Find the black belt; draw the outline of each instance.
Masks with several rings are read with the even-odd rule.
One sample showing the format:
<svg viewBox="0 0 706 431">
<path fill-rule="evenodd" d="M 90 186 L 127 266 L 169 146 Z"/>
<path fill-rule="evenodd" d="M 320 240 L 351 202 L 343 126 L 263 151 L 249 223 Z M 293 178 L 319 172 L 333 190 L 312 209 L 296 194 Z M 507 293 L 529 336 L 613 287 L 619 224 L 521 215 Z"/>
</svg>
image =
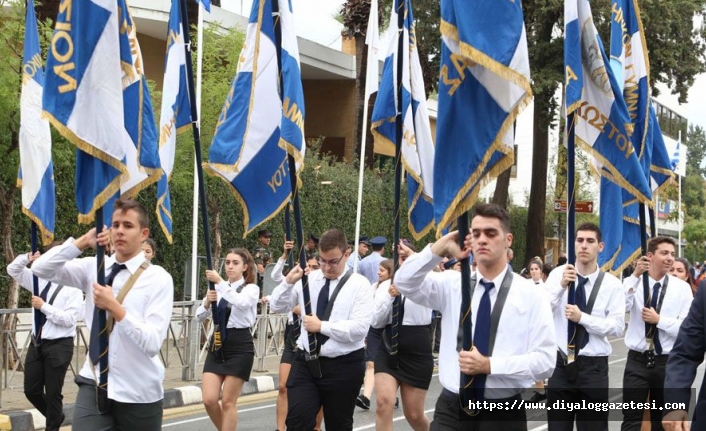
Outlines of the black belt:
<svg viewBox="0 0 706 431">
<path fill-rule="evenodd" d="M 443 387 L 440 397 L 453 402 L 459 402 L 459 394 L 453 392 Z M 520 393 L 511 397 L 504 398 L 500 399 L 488 399 L 485 401 L 497 403 L 501 402 L 512 401 L 521 399 Z"/>
<path fill-rule="evenodd" d="M 648 360 L 648 355 L 649 355 L 648 351 L 642 352 L 634 350 L 629 350 L 628 355 L 628 359 L 632 359 L 647 362 Z M 656 355 L 655 353 L 654 358 L 666 361 L 669 355 L 668 354 Z"/>
<path fill-rule="evenodd" d="M 42 338 L 41 340 L 41 344 L 45 345 L 50 344 L 65 342 L 69 340 L 73 342 L 73 337 L 65 337 L 61 338 L 53 339 L 48 339 Z"/>
<path fill-rule="evenodd" d="M 578 354 L 580 355 L 574 360 L 578 363 L 589 362 L 589 363 L 598 362 L 607 362 L 609 357 L 607 356 L 587 356 Z M 561 359 L 561 360 L 565 365 L 567 360 L 567 356 L 562 350 L 557 350 L 557 359 Z"/>
<path fill-rule="evenodd" d="M 319 356 L 319 360 L 324 361 L 329 361 L 333 360 L 353 358 L 356 356 L 360 356 L 362 361 L 364 357 L 364 348 L 363 348 L 350 352 L 346 354 L 331 358 L 327 357 Z M 297 360 L 302 360 L 302 361 L 306 360 L 306 356 L 307 352 L 299 348 L 294 351 L 294 359 Z"/>
</svg>

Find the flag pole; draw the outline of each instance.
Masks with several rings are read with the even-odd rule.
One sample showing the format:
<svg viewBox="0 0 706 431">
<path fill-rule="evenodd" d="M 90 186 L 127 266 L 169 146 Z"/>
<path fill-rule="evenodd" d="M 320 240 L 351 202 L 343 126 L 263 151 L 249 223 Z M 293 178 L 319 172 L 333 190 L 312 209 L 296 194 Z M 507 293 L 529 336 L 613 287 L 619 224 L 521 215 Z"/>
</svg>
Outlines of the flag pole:
<svg viewBox="0 0 706 431">
<path fill-rule="evenodd" d="M 184 36 L 188 89 L 192 120 L 192 127 L 194 142 L 198 184 L 205 249 L 208 270 L 213 270 L 213 265 L 208 216 L 206 195 L 202 161 L 200 134 L 200 127 L 195 96 L 191 97 L 194 93 L 194 81 L 189 29 L 186 0 L 179 0 Z M 225 328 L 220 328 L 216 303 L 214 302 L 211 306 L 214 330 L 213 335 L 213 347 L 217 362 L 224 362 L 223 353 L 221 349 L 221 330 L 225 330 Z M 215 290 L 214 282 L 209 281 L 209 290 Z"/>
<path fill-rule="evenodd" d="M 361 141 L 361 146 L 359 162 L 359 173 L 358 186 L 357 205 L 355 231 L 354 247 L 353 252 L 357 255 L 358 251 L 361 227 L 362 208 L 365 160 L 367 136 L 367 120 L 368 116 L 369 94 L 364 99 L 362 132 Z M 353 271 L 357 272 L 359 261 L 356 257 L 353 267 Z"/>
<path fill-rule="evenodd" d="M 678 178 L 678 230 L 679 252 L 679 257 L 682 257 L 682 231 L 683 227 L 682 206 L 682 185 L 680 167 L 682 158 L 681 155 L 681 129 L 678 132 L 678 147 L 677 166 L 675 170 L 677 174 Z"/>
<path fill-rule="evenodd" d="M 306 269 L 306 254 L 304 250 L 303 233 L 303 227 L 301 215 L 301 207 L 297 181 L 296 162 L 293 155 L 288 152 L 287 155 L 289 174 L 291 189 L 291 197 L 293 208 L 293 213 L 297 238 L 298 262 L 303 271 Z M 276 44 L 276 50 L 280 84 L 280 88 L 283 89 L 282 83 L 281 64 L 281 44 L 282 40 L 281 21 L 281 16 L 279 8 L 279 0 L 272 0 L 272 12 L 274 21 L 274 25 Z M 307 331 L 309 347 L 309 356 L 306 361 L 318 361 L 319 346 L 317 334 L 313 333 Z M 310 292 L 308 284 L 308 276 L 304 273 L 301 280 L 303 298 L 305 306 L 305 315 L 312 315 Z M 321 371 L 318 367 L 317 371 L 320 376 Z"/>
<path fill-rule="evenodd" d="M 395 178 L 394 189 L 394 197 L 393 214 L 394 218 L 393 247 L 393 264 L 396 271 L 399 267 L 400 215 L 400 201 L 402 168 L 401 151 L 403 127 L 402 107 L 403 101 L 402 92 L 403 88 L 402 79 L 402 70 L 404 66 L 403 54 L 405 49 L 404 44 L 404 22 L 406 15 L 407 0 L 398 0 L 399 4 L 397 12 L 398 39 L 397 56 L 397 74 L 396 78 L 397 82 L 396 94 L 397 98 L 395 156 L 395 167 L 394 174 Z M 400 314 L 401 298 L 399 295 L 394 298 L 392 306 L 392 323 L 390 333 L 391 356 L 390 367 L 394 369 L 399 369 L 399 361 L 397 357 L 399 340 L 399 331 L 401 312 Z"/>
<path fill-rule="evenodd" d="M 38 227 L 34 220 L 31 224 L 31 253 L 33 254 L 38 251 Z M 35 326 L 35 337 L 38 333 L 40 324 L 40 315 L 41 311 L 37 309 L 33 309 L 33 314 Z M 37 276 L 33 275 L 33 296 L 40 296 L 39 287 L 39 281 Z"/>
<path fill-rule="evenodd" d="M 197 285 L 198 273 L 197 275 L 198 249 L 198 220 L 199 198 L 199 186 L 198 165 L 195 157 L 194 162 L 194 173 L 192 211 L 192 245 L 191 268 L 191 301 L 196 301 L 198 293 Z M 203 5 L 199 0 L 198 4 L 197 47 L 197 63 L 196 86 L 196 105 L 197 113 L 198 129 L 200 134 L 201 95 L 202 91 L 203 48 Z M 188 27 L 183 31 L 188 32 Z"/>
<path fill-rule="evenodd" d="M 567 116 L 566 125 L 567 135 L 567 217 L 566 246 L 568 263 L 574 266 L 575 262 L 575 158 L 575 128 L 576 124 L 575 111 Z M 571 330 L 572 322 L 568 322 L 567 341 L 567 359 L 569 363 L 575 361 L 575 336 L 577 332 L 575 328 Z M 572 305 L 576 305 L 575 294 L 575 282 L 570 282 L 568 286 L 567 304 Z"/>
</svg>

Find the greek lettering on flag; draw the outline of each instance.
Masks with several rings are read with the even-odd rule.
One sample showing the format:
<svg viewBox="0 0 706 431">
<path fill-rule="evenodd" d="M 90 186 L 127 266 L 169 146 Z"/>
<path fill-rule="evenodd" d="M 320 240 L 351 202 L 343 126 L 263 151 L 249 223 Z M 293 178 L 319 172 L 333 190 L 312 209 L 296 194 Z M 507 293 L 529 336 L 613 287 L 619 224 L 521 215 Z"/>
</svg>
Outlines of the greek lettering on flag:
<svg viewBox="0 0 706 431">
<path fill-rule="evenodd" d="M 393 153 L 399 138 L 402 162 L 407 175 L 409 229 L 413 237 L 419 239 L 428 233 L 434 226 L 434 214 L 433 199 L 434 147 L 426 104 L 426 96 L 414 29 L 414 22 L 410 0 L 396 0 L 392 8 L 390 23 L 392 30 L 398 24 L 398 13 L 404 14 L 404 26 L 402 30 L 402 53 L 398 53 L 399 41 L 399 32 L 389 31 L 388 54 L 384 62 L 382 78 L 372 115 L 372 134 L 385 145 L 390 146 Z M 402 137 L 397 137 L 396 119 L 398 110 L 398 89 L 402 90 Z M 398 82 L 398 55 L 402 55 L 401 87 Z"/>
<path fill-rule="evenodd" d="M 126 151 L 126 162 L 129 172 L 129 179 L 121 186 L 121 197 L 134 198 L 141 190 L 158 181 L 162 173 L 160 165 L 157 128 L 149 90 L 146 78 L 144 74 L 144 65 L 137 36 L 137 30 L 133 20 L 126 0 L 118 0 L 118 5 L 120 24 L 120 50 L 121 60 L 125 127 L 131 138 L 132 145 L 128 145 Z"/>
<path fill-rule="evenodd" d="M 44 74 L 34 5 L 31 1 L 27 3 L 22 76 L 22 84 L 20 100 L 20 127 L 19 136 L 20 170 L 18 181 L 22 194 L 22 211 L 39 227 L 42 243 L 46 245 L 53 240 L 55 223 L 55 188 L 51 150 L 51 136 L 49 123 L 41 117 L 42 109 L 42 96 L 44 84 Z"/>
<path fill-rule="evenodd" d="M 258 0 L 253 2 L 244 46 L 240 56 L 237 72 L 217 123 L 215 135 L 209 151 L 209 162 L 204 166 L 209 173 L 219 176 L 229 183 L 244 212 L 245 235 L 277 214 L 290 201 L 291 189 L 287 156 L 289 151 L 293 155 L 299 170 L 302 166 L 304 154 L 304 127 L 305 113 L 298 54 L 291 9 L 288 0 L 279 0 L 282 41 L 281 53 L 282 73 L 282 86 L 280 86 L 277 52 L 272 14 L 272 0 Z"/>
<path fill-rule="evenodd" d="M 159 128 L 159 156 L 162 172 L 158 182 L 157 205 L 156 212 L 159 223 L 168 241 L 172 243 L 172 220 L 169 184 L 174 165 L 177 135 L 188 129 L 191 123 L 190 102 L 188 91 L 185 48 L 182 21 L 179 4 L 179 0 L 173 0 L 170 13 L 167 38 L 167 48 L 165 60 Z"/>
<path fill-rule="evenodd" d="M 128 180 L 129 173 L 126 161 L 128 146 L 134 146 L 131 137 L 125 127 L 124 111 L 118 1 L 113 0 L 87 0 L 72 3 L 71 7 L 60 8 L 49 51 L 43 100 L 43 113 L 57 130 L 78 148 L 76 172 L 76 197 L 79 214 L 79 222 L 86 223 L 93 221 L 96 209 L 102 206 L 119 193 L 121 185 Z"/>
<path fill-rule="evenodd" d="M 601 165 L 606 177 L 643 202 L 649 202 L 651 198 L 650 187 L 631 139 L 630 115 L 617 82 L 611 69 L 601 41 L 594 25 L 588 0 L 566 0 L 565 5 L 565 102 L 567 119 L 573 112 L 574 124 L 566 127 L 575 127 L 575 141 Z M 601 214 L 618 210 L 601 207 Z"/>
<path fill-rule="evenodd" d="M 440 72 L 434 186 L 434 209 L 439 232 L 448 227 L 474 204 L 483 185 L 513 164 L 513 124 L 517 116 L 532 98 L 526 35 L 521 2 L 466 0 L 441 0 L 442 55 Z"/>
<path fill-rule="evenodd" d="M 643 160 L 644 151 L 650 151 L 645 145 L 650 143 L 648 139 L 648 131 L 650 96 L 649 61 L 639 7 L 636 0 L 612 0 L 611 9 L 611 23 L 610 64 L 627 105 L 630 121 L 633 126 L 632 137 L 633 144 L 645 170 L 649 170 L 649 160 Z"/>
</svg>

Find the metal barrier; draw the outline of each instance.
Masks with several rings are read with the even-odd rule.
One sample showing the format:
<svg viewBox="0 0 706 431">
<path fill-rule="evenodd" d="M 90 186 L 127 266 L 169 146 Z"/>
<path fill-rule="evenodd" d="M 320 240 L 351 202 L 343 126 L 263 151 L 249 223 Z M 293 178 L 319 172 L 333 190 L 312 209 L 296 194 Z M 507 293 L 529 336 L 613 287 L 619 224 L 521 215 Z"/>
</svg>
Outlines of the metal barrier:
<svg viewBox="0 0 706 431">
<path fill-rule="evenodd" d="M 198 380 L 205 358 L 205 350 L 212 326 L 207 321 L 200 323 L 195 319 L 195 312 L 202 301 L 180 301 L 174 303 L 174 309 L 166 338 L 160 352 L 160 357 L 165 367 L 182 367 L 182 381 Z M 22 388 L 23 382 L 15 380 L 23 366 L 31 338 L 32 325 L 30 316 L 25 319 L 31 323 L 20 323 L 20 315 L 31 315 L 32 308 L 24 309 L 0 309 L 0 350 L 3 358 L 0 371 L 0 408 L 2 408 L 2 394 L 4 389 Z M 255 371 L 263 371 L 265 357 L 281 355 L 284 347 L 284 329 L 287 322 L 287 314 L 268 314 L 268 307 L 263 307 L 263 314 L 258 315 L 254 327 L 250 329 L 255 338 Z M 84 321 L 77 323 L 74 355 L 66 377 L 73 379 L 83 365 L 87 350 L 89 335 Z M 14 331 L 4 329 L 6 321 L 10 319 L 17 319 L 17 324 Z M 10 357 L 18 359 L 10 366 Z"/>
</svg>

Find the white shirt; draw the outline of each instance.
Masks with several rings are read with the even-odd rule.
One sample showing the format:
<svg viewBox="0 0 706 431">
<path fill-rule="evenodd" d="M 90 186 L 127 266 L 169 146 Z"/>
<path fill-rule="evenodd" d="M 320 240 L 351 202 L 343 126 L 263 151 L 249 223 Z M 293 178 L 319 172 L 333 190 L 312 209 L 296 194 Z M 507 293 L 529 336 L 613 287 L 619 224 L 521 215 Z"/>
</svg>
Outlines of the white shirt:
<svg viewBox="0 0 706 431">
<path fill-rule="evenodd" d="M 493 353 L 490 359 L 491 372 L 486 381 L 486 398 L 493 399 L 508 397 L 518 393 L 520 388 L 527 387 L 530 381 L 540 381 L 551 376 L 556 362 L 556 342 L 552 322 L 550 305 L 546 293 L 515 273 L 498 326 Z M 460 369 L 458 361 L 457 340 L 461 310 L 461 272 L 454 271 L 433 272 L 434 267 L 443 259 L 433 254 L 429 244 L 423 251 L 408 258 L 395 274 L 395 284 L 400 292 L 416 303 L 441 311 L 443 317 L 441 321 L 442 329 L 439 358 L 439 379 L 444 388 L 457 394 L 460 382 Z M 472 319 L 475 326 L 475 316 L 484 290 L 481 286 L 474 290 L 472 301 Z M 493 280 L 496 287 L 490 292 L 491 307 L 494 303 L 507 269 Z M 492 390 L 505 387 L 510 392 Z M 478 281 L 482 276 L 478 270 Z"/>
<path fill-rule="evenodd" d="M 372 253 L 361 260 L 358 265 L 358 273 L 366 277 L 371 285 L 377 282 L 379 278 L 378 275 L 379 263 L 386 259 L 379 252 L 373 251 Z"/>
<path fill-rule="evenodd" d="M 600 356 L 609 356 L 612 352 L 612 347 L 607 336 L 621 336 L 624 330 L 625 318 L 625 297 L 621 282 L 613 275 L 606 272 L 590 314 L 582 313 L 578 323 L 585 328 L 589 337 L 588 342 L 584 348 L 579 349 L 579 356 L 595 357 Z M 567 354 L 568 334 L 568 320 L 565 316 L 565 309 L 568 302 L 568 288 L 561 287 L 561 282 L 566 264 L 552 270 L 544 286 L 550 298 L 558 347 L 563 353 Z M 599 273 L 598 269 L 590 275 L 578 274 L 589 279 L 585 285 L 586 303 L 588 303 Z"/>
<path fill-rule="evenodd" d="M 286 262 L 284 258 L 280 257 L 272 271 L 271 276 L 272 280 L 276 283 L 279 284 L 283 282 L 285 278 L 283 272 L 284 266 Z M 288 313 L 288 324 L 293 324 L 294 320 L 294 313 L 290 310 Z M 271 294 L 265 297 L 268 303 L 268 305 L 271 300 Z"/>
<path fill-rule="evenodd" d="M 660 343 L 662 347 L 662 354 L 668 354 L 672 349 L 682 323 L 688 313 L 693 297 L 690 286 L 684 281 L 666 274 L 659 282 L 663 287 L 665 278 L 669 277 L 668 285 L 659 314 L 660 316 L 657 326 Z M 645 352 L 648 348 L 645 338 L 645 323 L 640 316 L 645 303 L 641 277 L 635 277 L 631 275 L 625 279 L 623 283 L 626 297 L 626 311 L 630 314 L 628 327 L 625 337 L 625 343 L 628 348 L 640 352 Z M 654 285 L 657 281 L 648 276 L 650 296 Z"/>
<path fill-rule="evenodd" d="M 166 337 L 172 313 L 174 288 L 171 275 L 159 265 L 149 265 L 125 297 L 122 305 L 126 311 L 125 317 L 119 322 L 115 322 L 109 341 L 108 397 L 119 402 L 130 403 L 151 403 L 163 399 L 164 368 L 159 356 L 161 347 Z M 70 238 L 62 246 L 54 247 L 33 263 L 32 270 L 35 275 L 61 284 L 75 286 L 86 292 L 84 319 L 90 333 L 93 322 L 94 303 L 93 298 L 93 283 L 97 282 L 95 257 L 76 258 L 83 252 L 73 244 L 74 239 Z M 145 260 L 145 254 L 141 252 L 126 262 L 127 268 L 116 275 L 112 286 L 113 292 L 116 296 L 129 277 L 135 272 Z M 99 363 L 93 370 L 88 354 L 79 375 L 88 379 L 96 380 L 100 373 Z M 105 257 L 105 267 L 108 271 L 116 261 L 114 256 Z"/>
<path fill-rule="evenodd" d="M 329 338 L 320 350 L 320 356 L 332 358 L 347 354 L 363 348 L 365 338 L 371 325 L 374 306 L 373 291 L 366 278 L 359 274 L 353 273 L 339 292 L 332 309 L 329 320 L 321 322 L 321 333 Z M 270 308 L 275 313 L 288 311 L 298 304 L 304 314 L 305 308 L 301 280 L 294 285 L 287 284 L 286 280 L 276 288 L 271 296 Z M 325 284 L 326 280 L 320 269 L 309 273 L 308 280 L 312 312 L 316 313 L 319 293 Z M 308 334 L 302 324 L 300 336 L 297 342 L 298 348 L 308 351 Z M 344 272 L 336 280 L 332 279 L 329 286 L 329 299 L 334 292 Z"/>
<path fill-rule="evenodd" d="M 217 303 L 210 306 L 216 306 L 223 297 L 226 300 L 231 312 L 225 328 L 250 328 L 255 325 L 257 310 L 257 304 L 259 301 L 259 287 L 255 284 L 246 284 L 239 294 L 236 289 L 246 281 L 242 279 L 231 283 L 223 281 L 215 285 L 215 289 L 217 294 Z M 213 314 L 210 308 L 206 309 L 204 304 L 207 300 L 205 297 L 201 304 L 196 311 L 196 318 L 200 323 Z"/>
<path fill-rule="evenodd" d="M 375 309 L 371 326 L 374 328 L 384 328 L 387 324 L 392 323 L 392 306 L 395 298 L 389 294 L 390 280 L 386 280 L 379 285 L 375 292 Z M 422 305 L 419 305 L 408 298 L 404 301 L 404 314 L 402 324 L 404 326 L 416 326 L 429 325 L 431 322 L 431 309 Z"/>
<path fill-rule="evenodd" d="M 76 322 L 82 318 L 83 296 L 81 291 L 65 285 L 57 295 L 53 304 L 48 304 L 60 284 L 53 283 L 48 291 L 46 300 L 40 310 L 46 317 L 46 321 L 42 329 L 41 338 L 47 340 L 52 340 L 69 337 L 74 337 L 76 333 Z M 33 273 L 27 266 L 29 259 L 27 254 L 21 254 L 7 266 L 8 274 L 27 290 L 33 293 Z M 49 281 L 39 278 L 38 282 L 40 294 Z M 32 319 L 33 332 L 36 336 L 36 329 L 34 325 L 34 319 Z"/>
</svg>

